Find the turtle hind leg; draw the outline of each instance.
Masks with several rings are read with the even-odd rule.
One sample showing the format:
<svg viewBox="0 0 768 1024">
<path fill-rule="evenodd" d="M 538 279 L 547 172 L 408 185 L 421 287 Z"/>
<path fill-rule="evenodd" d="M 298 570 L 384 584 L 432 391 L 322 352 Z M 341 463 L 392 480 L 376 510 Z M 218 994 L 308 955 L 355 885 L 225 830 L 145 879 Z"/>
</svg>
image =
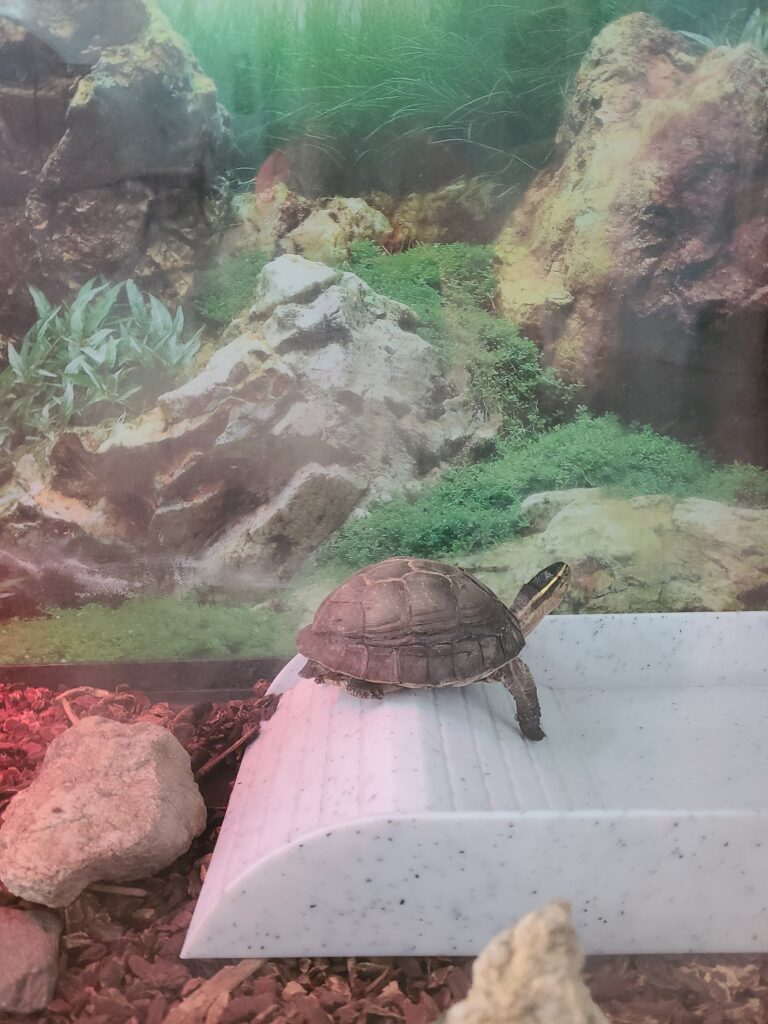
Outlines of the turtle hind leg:
<svg viewBox="0 0 768 1024">
<path fill-rule="evenodd" d="M 515 700 L 517 712 L 516 717 L 523 735 L 528 739 L 536 741 L 541 740 L 546 737 L 540 726 L 541 712 L 535 681 L 528 667 L 518 658 L 506 665 L 498 675 L 499 680 Z"/>
<path fill-rule="evenodd" d="M 378 684 L 354 678 L 350 678 L 345 681 L 345 688 L 349 694 L 358 698 L 379 700 L 383 699 L 383 694 Z"/>
</svg>

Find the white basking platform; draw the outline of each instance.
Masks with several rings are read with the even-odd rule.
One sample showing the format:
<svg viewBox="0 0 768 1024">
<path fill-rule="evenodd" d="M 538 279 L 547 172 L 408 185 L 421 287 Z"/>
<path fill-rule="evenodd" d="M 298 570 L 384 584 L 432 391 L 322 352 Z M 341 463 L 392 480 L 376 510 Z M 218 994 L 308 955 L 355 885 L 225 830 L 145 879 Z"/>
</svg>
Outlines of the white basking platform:
<svg viewBox="0 0 768 1024">
<path fill-rule="evenodd" d="M 657 615 L 551 616 L 532 635 L 524 654 L 539 686 L 546 740 L 535 744 L 520 737 L 512 699 L 499 684 L 389 694 L 382 702 L 357 699 L 336 688 L 297 679 L 303 658 L 294 659 L 273 684 L 283 694 L 278 710 L 246 753 L 183 951 L 185 957 L 341 955 L 476 954 L 493 935 L 532 909 L 558 898 L 570 899 L 581 938 L 590 953 L 649 952 L 751 952 L 768 948 L 768 612 Z"/>
</svg>

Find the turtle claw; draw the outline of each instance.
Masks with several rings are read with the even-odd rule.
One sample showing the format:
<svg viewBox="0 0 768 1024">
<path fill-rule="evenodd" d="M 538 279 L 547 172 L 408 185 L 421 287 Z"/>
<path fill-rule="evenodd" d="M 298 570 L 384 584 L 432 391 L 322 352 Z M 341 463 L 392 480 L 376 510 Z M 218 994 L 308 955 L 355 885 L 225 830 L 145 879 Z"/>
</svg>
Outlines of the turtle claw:
<svg viewBox="0 0 768 1024">
<path fill-rule="evenodd" d="M 528 739 L 534 741 L 539 741 L 547 737 L 539 725 L 525 725 L 518 720 L 522 734 Z"/>
</svg>

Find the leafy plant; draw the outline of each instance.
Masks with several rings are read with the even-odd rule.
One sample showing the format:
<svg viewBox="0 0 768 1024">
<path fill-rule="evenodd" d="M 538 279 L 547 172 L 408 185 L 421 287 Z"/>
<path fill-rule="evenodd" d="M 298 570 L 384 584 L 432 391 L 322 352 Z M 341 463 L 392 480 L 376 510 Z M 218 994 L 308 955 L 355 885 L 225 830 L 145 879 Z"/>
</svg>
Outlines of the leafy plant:
<svg viewBox="0 0 768 1024">
<path fill-rule="evenodd" d="M 654 433 L 649 427 L 624 427 L 615 416 L 591 417 L 583 410 L 575 420 L 536 437 L 518 435 L 501 444 L 496 458 L 488 462 L 455 468 L 446 472 L 438 483 L 426 486 L 414 497 L 400 497 L 371 505 L 366 516 L 351 520 L 318 552 L 318 562 L 356 567 L 390 555 L 407 554 L 424 557 L 454 557 L 515 536 L 526 525 L 520 507 L 524 498 L 537 491 L 603 486 L 628 495 L 662 493 L 680 497 L 698 496 L 768 508 L 768 473 L 755 467 L 737 465 L 721 468 L 683 443 Z"/>
<path fill-rule="evenodd" d="M 206 319 L 218 324 L 228 324 L 248 305 L 256 279 L 270 258 L 266 253 L 255 251 L 222 260 L 203 274 L 195 299 L 195 306 Z"/>
<path fill-rule="evenodd" d="M 571 419 L 575 413 L 581 387 L 577 384 L 567 384 L 550 368 L 542 368 L 541 354 L 532 341 L 521 336 L 514 325 L 480 310 L 471 310 L 458 315 L 457 324 L 473 342 L 472 358 L 469 364 L 472 393 L 478 406 L 487 414 L 500 413 L 507 434 L 519 428 L 535 433 Z"/>
<path fill-rule="evenodd" d="M 184 340 L 184 315 L 180 307 L 173 315 L 156 296 L 142 294 L 132 281 L 110 285 L 93 279 L 82 286 L 71 302 L 53 306 L 39 289 L 29 286 L 38 317 L 19 345 L 8 344 L 8 366 L 0 372 L 0 398 L 5 416 L 0 431 L 0 445 L 17 445 L 30 438 L 49 435 L 73 422 L 86 423 L 141 407 L 156 396 L 191 361 L 199 347 L 199 332 Z"/>
</svg>

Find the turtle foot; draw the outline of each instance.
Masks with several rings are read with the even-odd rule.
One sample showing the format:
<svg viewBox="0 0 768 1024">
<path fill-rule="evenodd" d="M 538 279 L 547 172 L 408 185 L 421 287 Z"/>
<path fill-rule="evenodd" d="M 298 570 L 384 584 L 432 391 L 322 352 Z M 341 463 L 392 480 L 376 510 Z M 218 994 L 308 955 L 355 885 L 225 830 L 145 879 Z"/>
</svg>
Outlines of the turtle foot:
<svg viewBox="0 0 768 1024">
<path fill-rule="evenodd" d="M 349 679 L 344 686 L 349 694 L 358 698 L 379 700 L 383 699 L 383 694 L 377 684 L 359 680 Z"/>
<path fill-rule="evenodd" d="M 521 722 L 520 727 L 523 736 L 526 738 L 533 741 L 539 741 L 545 739 L 546 735 L 539 725 L 523 725 Z"/>
</svg>

